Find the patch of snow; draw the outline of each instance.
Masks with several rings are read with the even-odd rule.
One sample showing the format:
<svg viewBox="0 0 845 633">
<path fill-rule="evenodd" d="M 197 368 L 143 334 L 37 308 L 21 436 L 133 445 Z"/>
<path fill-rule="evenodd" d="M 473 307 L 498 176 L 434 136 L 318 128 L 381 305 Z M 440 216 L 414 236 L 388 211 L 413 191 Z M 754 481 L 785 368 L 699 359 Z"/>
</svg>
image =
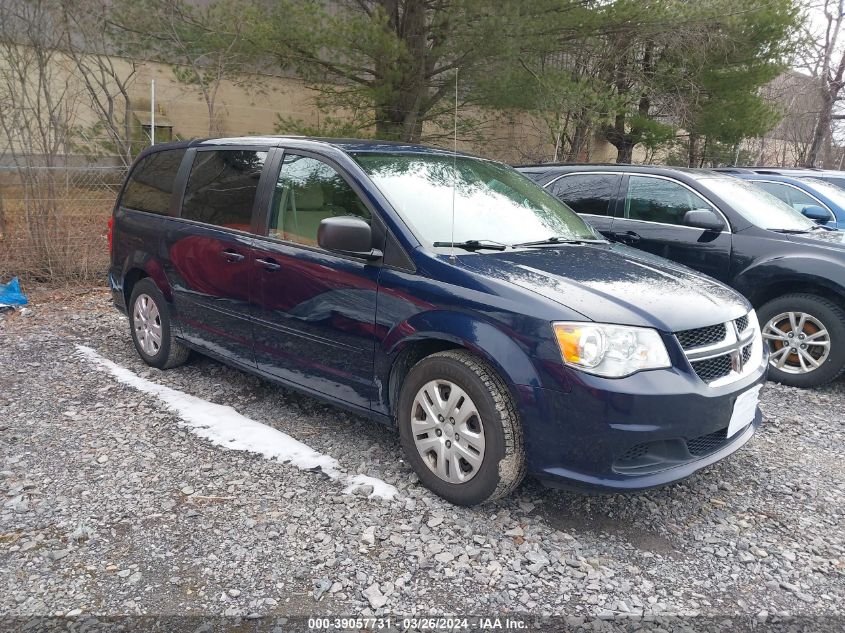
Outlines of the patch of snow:
<svg viewBox="0 0 845 633">
<path fill-rule="evenodd" d="M 351 494 L 357 489 L 363 486 L 372 486 L 373 490 L 367 497 L 371 499 L 377 497 L 390 500 L 399 493 L 396 487 L 380 479 L 365 475 L 360 475 L 348 476 L 346 480 L 348 485 L 342 491 L 347 494 Z"/>
<path fill-rule="evenodd" d="M 109 373 L 119 382 L 160 399 L 164 404 L 181 418 L 182 424 L 194 433 L 223 448 L 260 454 L 267 459 L 293 465 L 304 470 L 320 470 L 330 478 L 345 483 L 344 493 L 350 494 L 359 487 L 365 485 L 374 486 L 369 498 L 380 497 L 391 500 L 398 492 L 396 488 L 380 479 L 363 475 L 345 476 L 338 461 L 333 457 L 320 453 L 285 433 L 245 416 L 229 406 L 216 404 L 141 377 L 130 370 L 107 359 L 91 348 L 76 344 L 77 352 L 101 371 Z"/>
</svg>

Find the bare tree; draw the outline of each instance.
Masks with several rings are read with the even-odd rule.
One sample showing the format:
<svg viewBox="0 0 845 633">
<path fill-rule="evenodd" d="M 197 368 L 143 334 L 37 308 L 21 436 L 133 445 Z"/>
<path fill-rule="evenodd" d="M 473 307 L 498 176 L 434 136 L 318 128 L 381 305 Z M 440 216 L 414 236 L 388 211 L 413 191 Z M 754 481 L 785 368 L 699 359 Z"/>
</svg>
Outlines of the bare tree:
<svg viewBox="0 0 845 633">
<path fill-rule="evenodd" d="M 218 121 L 218 93 L 225 80 L 241 86 L 255 83 L 255 77 L 247 74 L 255 59 L 253 46 L 247 39 L 246 34 L 250 24 L 254 24 L 254 13 L 249 6 L 227 0 L 211 0 L 202 4 L 184 0 L 119 0 L 112 3 L 112 24 L 120 30 L 131 53 L 138 58 L 151 59 L 171 64 L 175 78 L 184 85 L 197 88 L 204 100 L 208 114 L 208 134 L 214 135 L 220 132 Z"/>
<path fill-rule="evenodd" d="M 845 82 L 845 50 L 840 45 L 840 36 L 845 16 L 845 0 L 823 0 L 822 8 L 826 23 L 823 37 L 812 48 L 814 54 L 806 65 L 821 82 L 819 93 L 821 101 L 821 108 L 817 119 L 811 144 L 805 159 L 805 166 L 812 167 L 816 165 L 825 139 L 830 135 L 833 112 Z"/>
<path fill-rule="evenodd" d="M 135 59 L 120 59 L 116 57 L 115 38 L 106 17 L 111 3 L 107 0 L 61 0 L 63 36 L 62 45 L 75 66 L 77 76 L 84 86 L 89 106 L 97 118 L 93 133 L 100 138 L 98 144 L 111 155 L 118 156 L 126 167 L 133 161 L 132 145 L 133 141 L 132 108 L 129 89 L 136 77 L 138 66 Z"/>
<path fill-rule="evenodd" d="M 67 151 L 72 138 L 75 113 L 79 94 L 69 81 L 58 59 L 58 44 L 62 37 L 56 21 L 55 4 L 49 0 L 5 0 L 0 5 L 0 127 L 7 140 L 9 153 L 17 172 L 24 194 L 24 223 L 29 234 L 28 245 L 33 251 L 32 261 L 38 261 L 36 276 L 51 277 L 59 272 L 66 258 L 60 250 L 65 246 L 57 242 L 58 227 L 57 192 L 59 185 L 55 168 Z"/>
<path fill-rule="evenodd" d="M 818 79 L 796 71 L 787 71 L 766 85 L 761 92 L 761 96 L 777 110 L 781 116 L 779 123 L 769 132 L 760 137 L 759 146 L 755 154 L 755 165 L 764 164 L 787 167 L 804 165 L 812 143 L 820 109 L 819 87 L 821 83 Z"/>
</svg>

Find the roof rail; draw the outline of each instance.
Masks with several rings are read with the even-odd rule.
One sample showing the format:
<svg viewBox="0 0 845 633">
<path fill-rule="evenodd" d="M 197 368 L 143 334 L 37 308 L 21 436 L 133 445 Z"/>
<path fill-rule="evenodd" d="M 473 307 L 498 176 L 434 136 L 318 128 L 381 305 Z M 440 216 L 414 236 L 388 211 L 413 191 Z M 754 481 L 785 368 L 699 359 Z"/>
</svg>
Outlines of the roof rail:
<svg viewBox="0 0 845 633">
<path fill-rule="evenodd" d="M 723 173 L 755 173 L 755 170 L 747 168 L 739 167 L 714 167 L 709 170 Z"/>
<path fill-rule="evenodd" d="M 619 166 L 623 164 L 606 162 L 598 163 L 572 162 L 551 162 L 549 163 L 539 163 L 519 164 L 511 165 L 515 168 L 546 168 L 555 167 L 578 166 Z"/>
<path fill-rule="evenodd" d="M 776 167 L 758 166 L 750 169 L 759 173 L 778 173 L 786 171 L 824 171 L 823 169 L 815 167 Z"/>
</svg>

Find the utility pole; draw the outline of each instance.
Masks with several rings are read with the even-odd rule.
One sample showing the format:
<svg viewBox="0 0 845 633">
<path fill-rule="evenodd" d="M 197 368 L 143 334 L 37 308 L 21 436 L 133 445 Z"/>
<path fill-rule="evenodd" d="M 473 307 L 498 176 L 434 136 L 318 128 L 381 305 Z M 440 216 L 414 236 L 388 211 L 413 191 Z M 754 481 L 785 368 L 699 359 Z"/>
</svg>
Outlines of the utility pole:
<svg viewBox="0 0 845 633">
<path fill-rule="evenodd" d="M 152 79 L 151 82 L 151 126 L 150 133 L 151 145 L 155 145 L 155 79 Z"/>
</svg>

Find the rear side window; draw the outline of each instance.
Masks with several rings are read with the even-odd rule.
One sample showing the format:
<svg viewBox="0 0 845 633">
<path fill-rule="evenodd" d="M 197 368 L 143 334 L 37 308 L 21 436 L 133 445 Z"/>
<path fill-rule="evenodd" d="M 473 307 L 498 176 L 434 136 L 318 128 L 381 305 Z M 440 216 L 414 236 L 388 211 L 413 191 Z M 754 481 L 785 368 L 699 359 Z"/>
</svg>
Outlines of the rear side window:
<svg viewBox="0 0 845 633">
<path fill-rule="evenodd" d="M 564 202 L 579 214 L 587 214 L 605 216 L 612 214 L 612 203 L 616 196 L 621 176 L 614 174 L 579 174 L 564 176 L 550 186 L 551 193 Z"/>
<path fill-rule="evenodd" d="M 125 187 L 120 206 L 152 213 L 168 215 L 170 211 L 172 191 L 177 173 L 186 150 L 182 149 L 158 151 L 143 158 L 133 170 Z"/>
<path fill-rule="evenodd" d="M 187 219 L 232 229 L 250 231 L 252 211 L 260 177 L 267 155 L 267 151 L 239 150 L 197 151 L 188 181 L 182 207 L 181 217 Z"/>
</svg>

